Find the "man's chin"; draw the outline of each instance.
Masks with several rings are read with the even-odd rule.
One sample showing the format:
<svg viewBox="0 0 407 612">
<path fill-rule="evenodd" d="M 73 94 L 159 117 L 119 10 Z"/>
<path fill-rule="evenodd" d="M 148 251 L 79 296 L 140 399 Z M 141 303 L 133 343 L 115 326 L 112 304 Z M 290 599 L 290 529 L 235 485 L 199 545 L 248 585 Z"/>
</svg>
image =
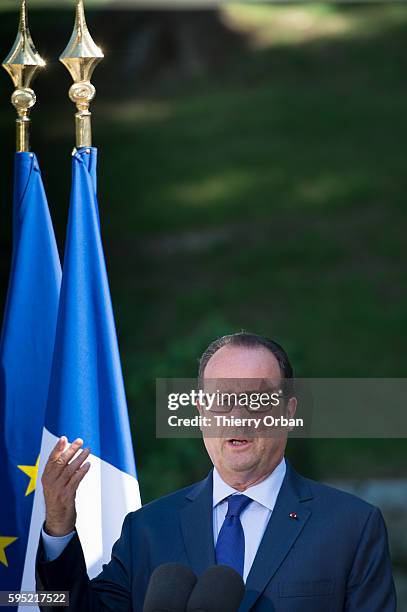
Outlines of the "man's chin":
<svg viewBox="0 0 407 612">
<path fill-rule="evenodd" d="M 228 468 L 230 470 L 238 472 L 244 472 L 252 469 L 258 463 L 258 459 L 254 455 L 252 446 L 253 442 L 251 442 L 244 445 L 233 445 L 230 443 L 225 444 L 223 455 Z"/>
</svg>

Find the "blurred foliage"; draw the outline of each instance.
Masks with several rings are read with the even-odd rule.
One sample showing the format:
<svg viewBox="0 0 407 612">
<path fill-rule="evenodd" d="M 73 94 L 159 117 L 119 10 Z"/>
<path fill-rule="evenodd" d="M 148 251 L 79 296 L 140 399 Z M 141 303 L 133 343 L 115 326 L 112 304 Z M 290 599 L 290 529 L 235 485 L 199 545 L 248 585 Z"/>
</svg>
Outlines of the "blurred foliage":
<svg viewBox="0 0 407 612">
<path fill-rule="evenodd" d="M 143 500 L 150 499 L 203 477 L 210 465 L 200 440 L 155 440 L 155 377 L 163 376 L 194 377 L 199 355 L 214 337 L 243 328 L 273 337 L 287 348 L 298 375 L 314 377 L 368 377 L 405 376 L 405 340 L 407 328 L 407 286 L 405 268 L 406 187 L 407 5 L 331 5 L 302 6 L 228 5 L 219 11 L 221 22 L 243 40 L 219 70 L 203 70 L 187 78 L 173 67 L 153 81 L 133 82 L 134 74 L 118 69 L 125 64 L 129 47 L 111 39 L 105 62 L 94 73 L 98 94 L 93 106 L 95 142 L 100 149 L 99 190 L 103 233 Z M 51 60 L 49 73 L 37 79 L 38 106 L 33 110 L 33 141 L 40 160 L 62 253 L 68 199 L 73 110 L 66 94 L 70 78 Z M 287 453 L 299 471 L 318 478 L 405 475 L 407 440 L 291 440 Z M 12 111 L 4 97 L 0 115 L 4 163 L 1 183 L 5 186 L 1 237 L 3 300 L 10 248 L 10 181 L 13 140 Z M 61 51 L 72 24 L 71 12 L 32 12 L 31 31 L 41 51 L 54 58 Z M 91 31 L 98 42 L 108 38 L 111 21 L 101 12 L 89 13 Z M 4 13 L 0 24 L 2 52 L 6 53 L 14 35 L 15 14 Z M 12 89 L 3 74 L 2 92 Z"/>
</svg>

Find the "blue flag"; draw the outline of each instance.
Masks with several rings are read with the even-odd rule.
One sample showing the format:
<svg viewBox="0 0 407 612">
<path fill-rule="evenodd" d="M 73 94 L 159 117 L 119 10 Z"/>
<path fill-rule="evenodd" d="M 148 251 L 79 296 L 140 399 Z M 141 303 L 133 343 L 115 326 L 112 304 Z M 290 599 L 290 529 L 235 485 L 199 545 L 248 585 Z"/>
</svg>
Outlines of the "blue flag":
<svg viewBox="0 0 407 612">
<path fill-rule="evenodd" d="M 21 586 L 36 481 L 52 362 L 61 278 L 61 268 L 52 225 L 37 159 L 33 153 L 17 153 L 15 157 L 15 172 L 13 214 L 13 242 L 12 265 L 0 344 L 0 488 L 2 502 L 0 506 L 0 590 L 19 590 Z"/>
<path fill-rule="evenodd" d="M 66 435 L 70 443 L 79 436 L 92 451 L 90 458 L 91 468 L 79 488 L 77 496 L 77 526 L 90 576 L 99 574 L 103 563 L 109 560 L 112 545 L 119 535 L 124 517 L 130 511 L 140 507 L 140 501 L 118 345 L 102 245 L 96 191 L 96 174 L 97 150 L 81 148 L 73 153 L 73 177 L 54 356 L 41 454 L 41 460 L 45 461 L 60 436 Z M 37 495 L 34 512 L 38 512 L 38 520 L 32 522 L 32 538 L 37 541 L 42 519 L 42 506 Z"/>
</svg>

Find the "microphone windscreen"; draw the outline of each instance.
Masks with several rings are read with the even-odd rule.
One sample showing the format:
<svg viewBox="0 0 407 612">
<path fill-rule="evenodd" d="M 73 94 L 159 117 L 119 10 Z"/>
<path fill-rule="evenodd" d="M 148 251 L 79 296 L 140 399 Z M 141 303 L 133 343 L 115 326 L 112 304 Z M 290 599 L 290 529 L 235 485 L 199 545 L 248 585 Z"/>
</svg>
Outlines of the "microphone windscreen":
<svg viewBox="0 0 407 612">
<path fill-rule="evenodd" d="M 183 565 L 176 563 L 169 563 L 158 566 L 152 573 L 147 589 L 142 612 L 185 612 L 187 602 L 193 588 L 197 580 L 196 576 L 191 569 Z"/>
<path fill-rule="evenodd" d="M 244 595 L 245 587 L 242 577 L 235 570 L 228 566 L 224 565 L 216 565 L 209 568 L 199 577 L 188 601 L 186 612 L 237 612 Z"/>
</svg>

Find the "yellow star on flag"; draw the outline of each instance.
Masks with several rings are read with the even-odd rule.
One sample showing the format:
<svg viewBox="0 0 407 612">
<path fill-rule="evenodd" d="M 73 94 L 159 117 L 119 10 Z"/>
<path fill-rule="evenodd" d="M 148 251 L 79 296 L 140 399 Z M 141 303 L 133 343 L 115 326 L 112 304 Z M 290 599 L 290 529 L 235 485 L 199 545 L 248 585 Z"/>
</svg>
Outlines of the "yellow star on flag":
<svg viewBox="0 0 407 612">
<path fill-rule="evenodd" d="M 27 475 L 29 476 L 30 480 L 28 484 L 27 489 L 24 496 L 27 496 L 35 490 L 36 486 L 38 472 L 39 462 L 39 455 L 35 465 L 33 466 L 18 465 L 17 467 L 21 470 Z"/>
<path fill-rule="evenodd" d="M 8 563 L 5 552 L 5 548 L 18 539 L 17 537 L 8 537 L 0 536 L 0 563 L 1 563 L 7 567 L 8 567 Z"/>
</svg>

